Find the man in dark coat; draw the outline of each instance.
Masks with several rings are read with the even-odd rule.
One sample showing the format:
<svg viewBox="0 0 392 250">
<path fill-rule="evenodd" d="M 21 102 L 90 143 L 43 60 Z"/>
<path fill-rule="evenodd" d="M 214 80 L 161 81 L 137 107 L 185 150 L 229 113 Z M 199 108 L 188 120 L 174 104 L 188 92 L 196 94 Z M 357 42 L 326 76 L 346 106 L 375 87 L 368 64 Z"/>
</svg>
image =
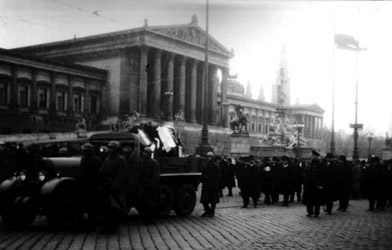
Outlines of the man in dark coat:
<svg viewBox="0 0 392 250">
<path fill-rule="evenodd" d="M 336 177 L 335 181 L 337 197 L 339 202 L 339 206 L 337 210 L 344 212 L 346 211 L 348 206 L 352 188 L 352 169 L 349 162 L 347 162 L 346 157 L 342 154 L 339 158 L 338 162 L 338 166 L 336 169 Z"/>
<path fill-rule="evenodd" d="M 207 155 L 208 159 L 202 171 L 202 184 L 201 197 L 200 201 L 203 205 L 204 209 L 204 213 L 200 216 L 204 217 L 206 216 L 213 217 L 215 212 L 216 203 L 219 203 L 219 189 L 220 171 L 219 166 L 215 163 L 214 156 L 213 152 L 208 152 Z"/>
<path fill-rule="evenodd" d="M 261 171 L 261 189 L 264 194 L 264 203 L 268 205 L 270 205 L 272 201 L 271 190 L 272 192 L 272 180 L 271 167 L 272 163 L 270 162 L 268 158 L 264 158 Z"/>
<path fill-rule="evenodd" d="M 302 162 L 299 162 L 298 159 L 294 159 L 293 162 L 292 166 L 293 174 L 293 181 L 294 185 L 290 195 L 290 202 L 294 202 L 294 198 L 296 194 L 297 200 L 297 202 L 300 203 L 301 201 L 302 190 L 303 180 L 303 175 Z"/>
<path fill-rule="evenodd" d="M 336 184 L 337 172 L 337 163 L 332 153 L 328 153 L 325 159 L 322 164 L 322 176 L 324 185 L 325 193 L 324 191 L 325 197 L 326 208 L 325 212 L 330 215 L 332 212 L 333 207 L 333 203 L 337 198 Z"/>
<path fill-rule="evenodd" d="M 294 191 L 294 175 L 293 166 L 289 157 L 283 155 L 282 160 L 282 164 L 281 175 L 280 186 L 281 194 L 282 192 L 284 198 L 282 204 L 282 206 L 288 206 L 289 204 L 289 198 L 290 194 Z"/>
<path fill-rule="evenodd" d="M 98 157 L 94 155 L 93 145 L 89 143 L 86 143 L 81 146 L 83 154 L 81 161 L 80 171 L 77 175 L 75 179 L 78 186 L 80 203 L 81 207 L 81 213 L 87 212 L 90 224 L 91 227 L 95 221 L 96 214 L 96 210 L 99 204 L 98 203 L 97 188 L 98 190 L 98 172 L 102 165 L 101 161 Z"/>
<path fill-rule="evenodd" d="M 221 177 L 221 190 L 227 187 L 228 191 L 228 195 L 226 196 L 233 196 L 232 189 L 232 188 L 236 186 L 235 183 L 235 174 L 234 163 L 233 165 L 230 158 L 227 159 L 223 159 L 220 163 Z"/>
<path fill-rule="evenodd" d="M 146 205 L 142 209 L 146 212 L 142 214 L 144 222 L 148 222 L 150 220 L 149 216 L 155 211 L 153 211 L 158 204 L 159 198 L 159 192 L 160 170 L 160 166 L 158 161 L 152 158 L 152 150 L 147 146 L 141 153 L 140 168 L 140 172 L 138 176 L 138 183 L 140 200 L 141 204 Z"/>
<path fill-rule="evenodd" d="M 120 217 L 126 215 L 128 211 L 125 201 L 124 185 L 127 163 L 124 157 L 119 154 L 120 144 L 118 141 L 112 141 L 108 143 L 109 154 L 98 173 L 100 181 L 100 191 L 101 203 L 103 207 L 106 224 L 103 233 L 113 233 L 117 232 L 117 227 Z"/>
<path fill-rule="evenodd" d="M 318 217 L 320 212 L 320 206 L 324 204 L 324 185 L 322 182 L 322 177 L 321 164 L 319 158 L 319 153 L 315 151 L 312 151 L 312 155 L 310 160 L 304 170 L 304 185 L 303 204 L 305 204 L 307 208 L 307 217 L 313 216 Z"/>
<path fill-rule="evenodd" d="M 242 158 L 243 162 L 243 174 L 241 186 L 239 186 L 239 187 L 241 191 L 241 195 L 243 200 L 243 204 L 242 208 L 247 208 L 247 207 L 249 203 L 249 199 L 252 198 L 253 204 L 256 209 L 257 205 L 257 201 L 259 197 L 260 191 L 260 173 L 257 166 L 255 165 L 251 162 L 250 161 L 249 157 L 245 157 L 247 158 Z"/>
</svg>

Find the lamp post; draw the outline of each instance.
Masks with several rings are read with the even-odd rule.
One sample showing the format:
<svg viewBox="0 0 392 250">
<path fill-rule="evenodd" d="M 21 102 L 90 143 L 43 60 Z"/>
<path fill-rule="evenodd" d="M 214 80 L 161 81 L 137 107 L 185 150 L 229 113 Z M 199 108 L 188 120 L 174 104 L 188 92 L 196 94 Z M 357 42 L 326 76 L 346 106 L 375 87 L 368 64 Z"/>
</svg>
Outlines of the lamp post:
<svg viewBox="0 0 392 250">
<path fill-rule="evenodd" d="M 368 139 L 369 144 L 368 153 L 368 157 L 369 159 L 372 155 L 371 152 L 371 144 L 372 140 L 374 137 L 375 136 L 371 133 L 368 133 L 367 137 Z"/>
<path fill-rule="evenodd" d="M 204 69 L 205 73 L 204 86 L 204 91 L 203 96 L 204 94 L 203 115 L 203 123 L 201 133 L 201 142 L 198 148 L 196 148 L 196 154 L 203 155 L 207 155 L 208 152 L 213 150 L 212 149 L 209 144 L 208 139 L 208 120 L 209 114 L 208 110 L 210 103 L 209 105 L 208 94 L 208 90 L 209 82 L 208 84 L 209 76 L 208 67 L 208 63 L 209 35 L 209 0 L 207 0 L 206 5 L 206 28 L 205 51 L 205 62 Z"/>
<path fill-rule="evenodd" d="M 295 122 L 294 127 L 297 131 L 297 151 L 296 149 L 297 153 L 296 152 L 297 159 L 300 154 L 300 134 L 303 128 L 304 128 L 304 124 L 302 123 L 296 123 Z"/>
</svg>

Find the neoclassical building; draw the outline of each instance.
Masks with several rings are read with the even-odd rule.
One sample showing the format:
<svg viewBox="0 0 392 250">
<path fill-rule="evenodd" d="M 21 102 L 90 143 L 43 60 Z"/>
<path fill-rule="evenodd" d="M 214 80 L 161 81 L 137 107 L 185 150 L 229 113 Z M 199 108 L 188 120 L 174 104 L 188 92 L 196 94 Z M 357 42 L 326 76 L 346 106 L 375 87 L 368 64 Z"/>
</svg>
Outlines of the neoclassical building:
<svg viewBox="0 0 392 250">
<path fill-rule="evenodd" d="M 99 121 L 101 118 L 101 111 L 99 107 L 105 88 L 107 81 L 107 71 L 82 65 L 69 64 L 62 62 L 57 62 L 40 57 L 34 57 L 8 50 L 0 49 L 0 134 L 23 133 L 54 131 L 67 131 L 75 128 L 75 121 L 83 117 L 92 121 Z"/>
<path fill-rule="evenodd" d="M 193 16 L 190 23 L 182 25 L 158 26 L 149 26 L 146 19 L 144 27 L 127 30 L 8 50 L 2 52 L 14 58 L 25 58 L 15 62 L 0 60 L 0 74 L 2 82 L 7 81 L 7 93 L 13 96 L 4 102 L 9 110 L 24 107 L 25 113 L 50 114 L 54 117 L 65 117 L 71 120 L 82 116 L 86 118 L 90 124 L 109 124 L 119 118 L 136 111 L 144 118 L 159 121 L 172 121 L 179 110 L 184 113 L 185 127 L 193 128 L 197 133 L 192 140 L 198 140 L 203 117 L 204 101 L 208 102 L 208 122 L 211 134 L 219 134 L 226 138 L 230 133 L 228 128 L 230 120 L 234 118 L 236 105 L 241 105 L 250 122 L 247 129 L 254 138 L 269 133 L 271 123 L 277 116 L 281 104 L 252 99 L 249 94 L 244 93 L 244 87 L 229 75 L 229 60 L 234 56 L 232 52 L 204 31 L 198 24 L 197 17 Z M 289 105 L 283 103 L 291 121 L 305 123 L 305 136 L 316 141 L 320 139 L 323 111 L 318 105 Z M 204 95 L 205 67 L 205 44 L 207 38 L 209 43 L 209 48 L 207 96 Z M 23 92 L 17 93 L 22 86 L 27 86 L 28 100 L 23 102 Z M 40 103 L 46 93 L 46 109 Z M 39 86 L 47 86 L 44 94 Z M 222 141 L 219 135 L 213 143 Z M 13 103 L 19 94 L 20 101 Z M 22 79 L 28 79 L 26 85 Z M 222 76 L 220 82 L 218 75 Z"/>
</svg>

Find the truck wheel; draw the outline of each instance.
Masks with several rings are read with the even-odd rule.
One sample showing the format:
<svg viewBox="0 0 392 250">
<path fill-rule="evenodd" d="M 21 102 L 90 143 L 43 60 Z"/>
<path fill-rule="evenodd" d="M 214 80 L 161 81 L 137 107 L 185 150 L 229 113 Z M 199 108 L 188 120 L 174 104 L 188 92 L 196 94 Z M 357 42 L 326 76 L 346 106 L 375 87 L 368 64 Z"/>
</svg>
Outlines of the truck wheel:
<svg viewBox="0 0 392 250">
<path fill-rule="evenodd" d="M 74 188 L 70 185 L 59 185 L 50 195 L 46 201 L 46 218 L 49 226 L 53 228 L 60 228 L 71 224 L 75 222 L 76 220 L 78 208 L 79 207 L 76 201 L 75 193 Z"/>
<path fill-rule="evenodd" d="M 33 198 L 29 196 L 18 196 L 8 205 L 2 209 L 1 214 L 4 223 L 9 226 L 17 228 L 29 226 L 35 219 L 36 215 L 36 206 Z"/>
<path fill-rule="evenodd" d="M 169 215 L 172 208 L 174 197 L 173 191 L 167 186 L 165 185 L 161 185 L 159 188 L 160 197 L 159 198 L 159 204 L 157 208 L 157 216 L 160 218 L 164 218 L 168 216 Z"/>
<path fill-rule="evenodd" d="M 182 184 L 178 190 L 177 191 L 175 205 L 175 211 L 178 216 L 182 216 L 185 217 L 190 215 L 193 211 L 195 207 L 196 203 L 196 192 L 194 188 L 191 184 Z"/>
</svg>

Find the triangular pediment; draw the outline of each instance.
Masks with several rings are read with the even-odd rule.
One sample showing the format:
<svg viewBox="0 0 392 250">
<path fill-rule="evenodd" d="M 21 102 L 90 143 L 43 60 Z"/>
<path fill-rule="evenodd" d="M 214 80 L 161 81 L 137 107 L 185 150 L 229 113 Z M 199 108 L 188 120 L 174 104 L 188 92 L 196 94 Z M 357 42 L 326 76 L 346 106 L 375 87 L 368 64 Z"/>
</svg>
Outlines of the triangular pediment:
<svg viewBox="0 0 392 250">
<path fill-rule="evenodd" d="M 150 27 L 146 28 L 149 30 L 175 39 L 194 44 L 200 46 L 205 47 L 206 38 L 207 36 L 206 32 L 197 25 L 177 25 L 175 26 L 170 26 Z M 208 41 L 210 50 L 232 57 L 232 52 L 227 49 L 221 44 L 212 37 L 208 35 L 209 39 Z"/>
</svg>

